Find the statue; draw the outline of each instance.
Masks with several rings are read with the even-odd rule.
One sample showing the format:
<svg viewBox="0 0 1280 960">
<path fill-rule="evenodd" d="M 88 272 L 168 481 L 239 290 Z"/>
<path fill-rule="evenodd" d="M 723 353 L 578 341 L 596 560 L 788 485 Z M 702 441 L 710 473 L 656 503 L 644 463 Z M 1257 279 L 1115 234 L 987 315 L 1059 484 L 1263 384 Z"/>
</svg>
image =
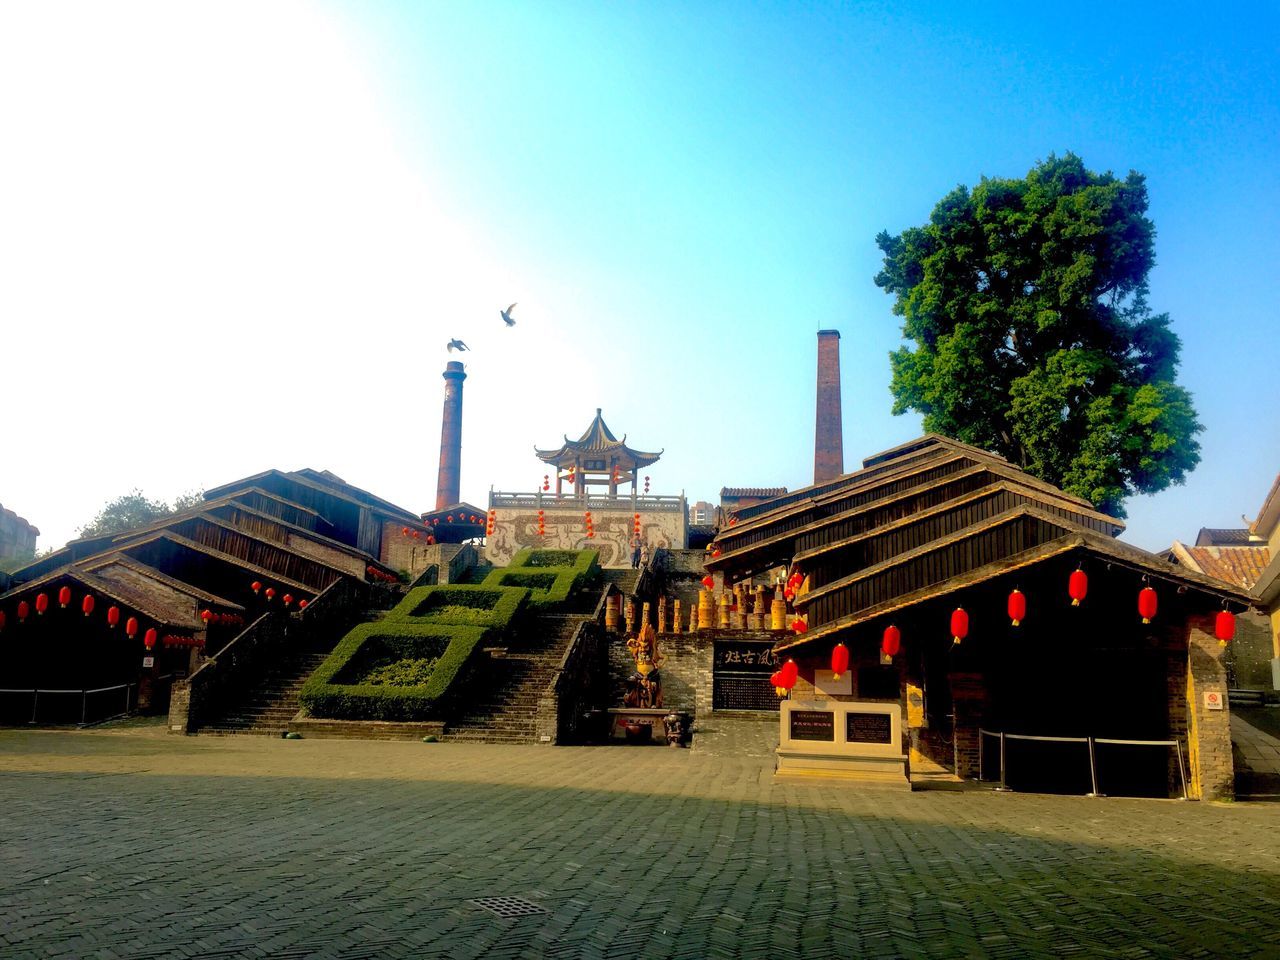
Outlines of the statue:
<svg viewBox="0 0 1280 960">
<path fill-rule="evenodd" d="M 637 635 L 627 641 L 627 647 L 635 660 L 636 671 L 628 680 L 629 688 L 624 700 L 626 706 L 636 708 L 660 708 L 662 704 L 661 680 L 658 668 L 666 660 L 658 647 L 656 631 L 652 625 L 644 623 Z"/>
</svg>

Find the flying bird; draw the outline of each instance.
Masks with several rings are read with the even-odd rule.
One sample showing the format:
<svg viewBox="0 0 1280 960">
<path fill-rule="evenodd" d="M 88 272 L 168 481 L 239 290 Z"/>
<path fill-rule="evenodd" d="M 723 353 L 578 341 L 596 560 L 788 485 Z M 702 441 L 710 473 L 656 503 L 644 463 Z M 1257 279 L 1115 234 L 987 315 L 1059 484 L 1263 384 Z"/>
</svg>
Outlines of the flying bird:
<svg viewBox="0 0 1280 960">
<path fill-rule="evenodd" d="M 464 351 L 469 350 L 469 348 L 464 342 L 459 339 L 451 339 L 447 345 L 447 349 L 450 353 L 455 350 Z"/>
<path fill-rule="evenodd" d="M 513 302 L 509 307 L 504 310 L 500 311 L 503 320 L 508 327 L 515 326 L 516 322 L 511 316 L 511 312 L 517 304 Z"/>
</svg>

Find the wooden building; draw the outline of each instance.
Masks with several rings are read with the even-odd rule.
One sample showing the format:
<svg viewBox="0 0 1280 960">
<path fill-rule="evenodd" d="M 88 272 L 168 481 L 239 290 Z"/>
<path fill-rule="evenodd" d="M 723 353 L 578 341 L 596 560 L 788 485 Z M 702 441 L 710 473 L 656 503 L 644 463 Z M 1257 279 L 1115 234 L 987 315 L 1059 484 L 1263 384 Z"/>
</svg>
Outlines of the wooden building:
<svg viewBox="0 0 1280 960">
<path fill-rule="evenodd" d="M 391 580 L 432 563 L 428 545 L 433 529 L 415 515 L 323 471 L 268 471 L 209 490 L 202 504 L 128 532 L 76 540 L 15 572 L 9 589 L 0 595 L 0 722 L 88 719 L 143 704 L 162 708 L 166 681 L 187 675 L 265 616 L 287 616 L 312 605 L 320 615 L 326 593 L 338 584 L 357 585 Z"/>
<path fill-rule="evenodd" d="M 1014 788 L 1167 796 L 1180 794 L 1184 770 L 1188 796 L 1216 797 L 1232 793 L 1231 749 L 1221 646 L 1214 635 L 1219 612 L 1242 613 L 1251 602 L 1247 592 L 1114 539 L 1124 526 L 1082 500 L 1028 475 L 1000 457 L 940 436 L 928 435 L 865 460 L 862 470 L 737 511 L 734 524 L 722 528 L 707 569 L 729 583 L 781 569 L 802 583 L 793 604 L 802 629 L 775 644 L 775 653 L 800 667 L 791 699 L 801 703 L 849 701 L 884 706 L 901 723 L 901 756 L 913 782 L 925 777 L 1003 781 Z M 848 692 L 835 692 L 827 671 L 838 643 L 850 652 Z M 1154 591 L 1157 612 L 1145 622 L 1138 605 L 1143 590 Z"/>
</svg>

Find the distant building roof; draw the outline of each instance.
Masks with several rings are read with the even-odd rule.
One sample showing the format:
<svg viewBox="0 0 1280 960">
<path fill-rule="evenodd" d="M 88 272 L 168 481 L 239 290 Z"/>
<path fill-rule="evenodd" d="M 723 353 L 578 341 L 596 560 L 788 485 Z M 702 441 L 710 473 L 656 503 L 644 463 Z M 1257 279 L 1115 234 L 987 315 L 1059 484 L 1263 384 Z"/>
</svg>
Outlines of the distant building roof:
<svg viewBox="0 0 1280 960">
<path fill-rule="evenodd" d="M 1233 585 L 1251 589 L 1258 581 L 1271 559 L 1270 550 L 1264 543 L 1247 546 L 1188 546 L 1176 540 L 1167 555 L 1175 563 Z"/>
<path fill-rule="evenodd" d="M 1280 521 L 1280 474 L 1278 474 L 1260 509 L 1257 517 L 1250 526 L 1250 532 L 1264 539 L 1269 539 L 1271 533 Z"/>
<path fill-rule="evenodd" d="M 1254 542 L 1249 530 L 1244 528 L 1234 529 L 1201 528 L 1196 539 L 1195 546 L 1248 546 Z"/>
<path fill-rule="evenodd" d="M 788 491 L 786 487 L 737 488 L 723 487 L 720 492 L 720 498 L 763 497 L 770 498 L 785 495 Z"/>
</svg>

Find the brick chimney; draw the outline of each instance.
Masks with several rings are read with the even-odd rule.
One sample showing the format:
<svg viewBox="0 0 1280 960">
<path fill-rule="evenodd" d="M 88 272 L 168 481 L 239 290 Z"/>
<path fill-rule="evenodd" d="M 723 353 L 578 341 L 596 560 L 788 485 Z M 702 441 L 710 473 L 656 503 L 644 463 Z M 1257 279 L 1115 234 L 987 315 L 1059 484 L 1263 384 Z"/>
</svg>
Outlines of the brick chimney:
<svg viewBox="0 0 1280 960">
<path fill-rule="evenodd" d="M 435 509 L 439 510 L 460 502 L 460 463 L 461 449 L 463 382 L 466 378 L 462 362 L 449 361 L 443 374 L 446 383 L 445 388 L 436 503 Z"/>
<path fill-rule="evenodd" d="M 819 484 L 843 475 L 843 452 L 839 349 L 840 333 L 836 330 L 819 330 L 818 335 L 814 483 Z"/>
</svg>

